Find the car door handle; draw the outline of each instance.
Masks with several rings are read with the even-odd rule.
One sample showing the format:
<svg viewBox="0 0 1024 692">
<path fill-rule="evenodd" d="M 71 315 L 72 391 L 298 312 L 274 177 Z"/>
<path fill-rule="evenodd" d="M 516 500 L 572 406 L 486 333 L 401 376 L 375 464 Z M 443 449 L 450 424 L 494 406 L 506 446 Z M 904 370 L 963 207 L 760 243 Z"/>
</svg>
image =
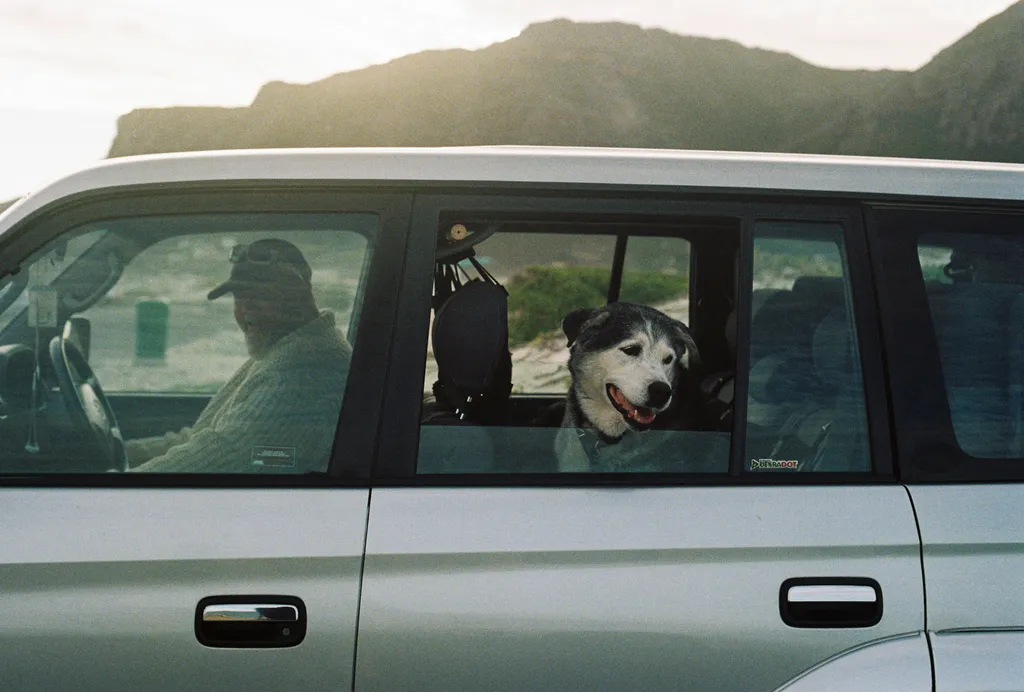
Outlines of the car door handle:
<svg viewBox="0 0 1024 692">
<path fill-rule="evenodd" d="M 195 617 L 195 634 L 200 643 L 212 647 L 261 648 L 295 646 L 301 642 L 306 632 L 306 609 L 301 599 L 289 596 L 215 596 L 202 599 L 197 606 Z"/>
<path fill-rule="evenodd" d="M 868 578 L 854 577 L 807 577 L 788 579 L 782 583 L 779 594 L 779 605 L 781 618 L 788 626 L 802 628 L 853 628 L 873 626 L 881 620 L 883 610 L 882 591 L 877 581 Z"/>
</svg>

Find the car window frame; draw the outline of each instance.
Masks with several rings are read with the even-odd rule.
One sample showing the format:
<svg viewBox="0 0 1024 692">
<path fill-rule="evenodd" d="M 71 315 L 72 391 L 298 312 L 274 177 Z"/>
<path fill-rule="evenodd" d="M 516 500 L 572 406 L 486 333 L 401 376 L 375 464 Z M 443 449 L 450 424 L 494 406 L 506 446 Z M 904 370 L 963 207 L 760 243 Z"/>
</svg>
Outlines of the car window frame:
<svg viewBox="0 0 1024 692">
<path fill-rule="evenodd" d="M 898 480 L 893 464 L 876 303 L 859 200 L 776 195 L 717 194 L 699 191 L 615 187 L 511 185 L 480 189 L 453 188 L 424 191 L 416 196 L 402 282 L 397 330 L 382 419 L 380 445 L 373 472 L 374 485 L 402 487 L 431 486 L 524 487 L 533 486 L 662 485 L 886 483 Z M 456 210 L 489 213 L 646 216 L 705 217 L 733 216 L 741 219 L 739 277 L 740 287 L 753 285 L 753 225 L 756 220 L 829 222 L 841 224 L 850 277 L 849 284 L 864 385 L 871 467 L 869 472 L 821 472 L 798 474 L 758 474 L 744 471 L 743 435 L 749 374 L 750 290 L 740 292 L 737 308 L 737 377 L 730 463 L 728 474 L 556 474 L 463 474 L 416 476 L 416 466 L 427 335 L 437 228 L 443 213 Z"/>
<path fill-rule="evenodd" d="M 929 234 L 946 232 L 960 234 L 1000 234 L 983 225 L 985 218 L 1017 219 L 1024 229 L 1024 204 L 979 201 L 965 202 L 924 200 L 872 204 L 865 209 L 867 235 L 878 279 L 883 344 L 890 379 L 895 457 L 899 459 L 903 478 L 912 483 L 1024 482 L 1024 458 L 994 458 L 974 457 L 961 449 L 957 440 L 948 403 L 942 363 L 918 252 L 920 238 Z M 925 227 L 916 215 L 929 215 L 935 222 Z M 1004 229 L 1001 234 L 1013 234 L 1014 229 Z"/>
<path fill-rule="evenodd" d="M 363 309 L 355 333 L 352 361 L 328 467 L 325 472 L 293 475 L 233 474 L 143 474 L 139 473 L 10 475 L 0 478 L 0 486 L 39 487 L 178 487 L 196 488 L 317 487 L 367 487 L 376 447 L 386 373 L 388 369 L 403 257 L 407 240 L 413 196 L 407 186 L 277 180 L 249 180 L 208 183 L 184 182 L 105 188 L 65 197 L 31 214 L 0 236 L 0 256 L 25 258 L 65 232 L 85 224 L 136 216 L 218 213 L 374 213 L 380 218 L 375 245 L 361 284 L 365 305 L 374 309 Z"/>
</svg>

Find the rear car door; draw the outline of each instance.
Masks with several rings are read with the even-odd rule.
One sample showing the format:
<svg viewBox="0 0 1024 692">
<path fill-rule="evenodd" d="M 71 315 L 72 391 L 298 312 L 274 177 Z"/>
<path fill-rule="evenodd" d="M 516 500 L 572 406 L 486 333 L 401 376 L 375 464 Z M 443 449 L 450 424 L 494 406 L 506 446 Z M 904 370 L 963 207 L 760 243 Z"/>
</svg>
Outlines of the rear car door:
<svg viewBox="0 0 1024 692">
<path fill-rule="evenodd" d="M 870 215 L 872 238 L 880 264 L 886 345 L 893 368 L 893 399 L 898 451 L 912 483 L 909 487 L 920 523 L 930 631 L 938 689 L 1021 689 L 1024 669 L 1024 601 L 1020 587 L 1024 577 L 1024 401 L 1024 219 L 1020 205 L 931 207 L 923 204 L 915 207 L 879 207 Z"/>
<path fill-rule="evenodd" d="M 834 655 L 892 636 L 917 634 L 925 625 L 918 537 L 908 493 L 893 480 L 878 343 L 859 212 L 844 205 L 750 202 L 576 190 L 569 193 L 420 196 L 416 204 L 370 514 L 355 673 L 356 689 L 620 689 L 771 690 Z M 575 308 L 598 308 L 611 299 L 651 305 L 690 326 L 702 356 L 676 390 L 686 418 L 663 417 L 628 450 L 574 427 L 587 467 L 569 473 L 555 450 L 571 376 L 561 319 Z M 492 281 L 507 289 L 508 347 L 504 340 L 502 298 L 477 301 Z M 505 348 L 511 348 L 511 382 L 494 385 Z M 578 376 L 610 382 L 596 359 Z M 604 348 L 631 353 L 636 344 L 626 338 Z M 488 388 L 462 392 L 460 384 L 480 381 Z M 635 323 L 619 330 L 626 335 L 649 332 Z M 927 650 L 914 650 L 928 669 Z"/>
<path fill-rule="evenodd" d="M 16 270 L 0 282 L 0 588 L 5 617 L 0 626 L 0 668 L 9 689 L 315 689 L 350 687 L 369 489 L 367 480 L 378 417 L 410 202 L 409 197 L 251 182 L 243 186 L 152 186 L 82 195 L 71 204 L 55 203 L 0 236 L 3 265 Z M 230 279 L 228 294 L 210 300 L 210 290 Z"/>
</svg>

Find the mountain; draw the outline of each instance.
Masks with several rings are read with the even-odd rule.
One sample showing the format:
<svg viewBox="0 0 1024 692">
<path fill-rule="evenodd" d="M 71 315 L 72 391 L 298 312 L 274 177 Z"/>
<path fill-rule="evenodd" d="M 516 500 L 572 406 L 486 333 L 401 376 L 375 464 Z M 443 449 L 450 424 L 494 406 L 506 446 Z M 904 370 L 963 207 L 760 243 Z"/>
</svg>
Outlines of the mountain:
<svg viewBox="0 0 1024 692">
<path fill-rule="evenodd" d="M 532 25 L 515 38 L 478 50 L 427 51 L 305 85 L 272 82 L 263 87 L 249 107 L 141 109 L 122 116 L 109 156 L 184 150 L 278 147 L 363 146 L 433 146 L 487 144 L 545 144 L 850 153 L 1024 161 L 1024 41 L 1024 0 L 981 25 L 917 72 L 834 70 L 815 66 L 784 53 L 748 48 L 732 41 L 690 37 L 618 23 L 577 23 L 561 20 Z"/>
<path fill-rule="evenodd" d="M 850 104 L 829 118 L 823 118 L 818 127 L 786 142 L 787 149 L 798 151 L 1024 162 L 1024 2 L 1019 2 L 983 23 L 916 72 L 904 74 L 882 87 L 868 99 Z"/>
</svg>

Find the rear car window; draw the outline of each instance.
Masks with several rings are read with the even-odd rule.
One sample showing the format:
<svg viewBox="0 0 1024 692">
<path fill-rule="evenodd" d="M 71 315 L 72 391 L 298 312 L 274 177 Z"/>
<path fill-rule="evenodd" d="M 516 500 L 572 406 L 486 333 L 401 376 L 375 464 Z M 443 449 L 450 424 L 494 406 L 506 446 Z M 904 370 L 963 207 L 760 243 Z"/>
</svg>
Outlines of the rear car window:
<svg viewBox="0 0 1024 692">
<path fill-rule="evenodd" d="M 922 234 L 918 242 L 918 258 L 925 283 L 928 305 L 942 368 L 942 376 L 952 425 L 958 445 L 969 455 L 982 458 L 1015 458 L 1024 456 L 1024 405 L 1021 400 L 1024 387 L 1024 235 L 943 232 Z"/>
</svg>

